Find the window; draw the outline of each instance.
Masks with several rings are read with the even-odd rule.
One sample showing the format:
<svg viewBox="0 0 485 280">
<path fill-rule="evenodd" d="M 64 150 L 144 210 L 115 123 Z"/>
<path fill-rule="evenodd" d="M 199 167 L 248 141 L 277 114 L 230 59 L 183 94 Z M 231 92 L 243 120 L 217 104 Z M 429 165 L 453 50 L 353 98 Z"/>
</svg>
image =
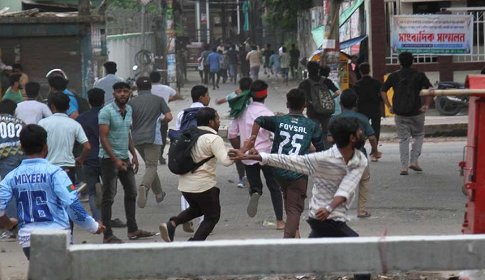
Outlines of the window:
<svg viewBox="0 0 485 280">
<path fill-rule="evenodd" d="M 449 1 L 440 1 L 438 2 L 417 2 L 413 3 L 413 14 L 434 14 L 438 12 L 443 8 L 447 8 L 451 7 L 451 2 Z"/>
</svg>

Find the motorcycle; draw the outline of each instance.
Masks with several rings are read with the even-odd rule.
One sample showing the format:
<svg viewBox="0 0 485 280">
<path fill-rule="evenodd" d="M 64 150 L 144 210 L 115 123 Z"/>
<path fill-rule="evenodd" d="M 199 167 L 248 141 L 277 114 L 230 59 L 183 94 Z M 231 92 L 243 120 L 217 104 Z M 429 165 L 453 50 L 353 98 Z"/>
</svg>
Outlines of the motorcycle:
<svg viewBox="0 0 485 280">
<path fill-rule="evenodd" d="M 440 114 L 444 116 L 452 116 L 456 115 L 463 109 L 468 106 L 469 100 L 469 96 L 439 96 L 435 98 L 435 107 Z M 439 82 L 436 86 L 437 89 L 465 89 L 464 84 L 455 82 Z"/>
</svg>

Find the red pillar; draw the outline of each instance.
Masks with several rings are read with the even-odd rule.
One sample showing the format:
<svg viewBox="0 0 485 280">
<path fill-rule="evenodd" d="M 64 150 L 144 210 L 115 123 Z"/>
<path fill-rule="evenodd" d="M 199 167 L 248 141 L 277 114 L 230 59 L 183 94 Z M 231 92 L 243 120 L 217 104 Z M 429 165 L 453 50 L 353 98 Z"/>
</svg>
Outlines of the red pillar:
<svg viewBox="0 0 485 280">
<path fill-rule="evenodd" d="M 384 0 L 372 0 L 372 5 L 369 5 L 371 9 L 371 14 L 370 18 L 371 22 L 372 44 L 372 52 L 368 55 L 372 56 L 372 65 L 371 65 L 374 78 L 382 80 L 385 73 L 386 60 L 385 62 L 387 44 L 386 40 L 385 19 L 385 9 Z"/>
<path fill-rule="evenodd" d="M 453 57 L 451 56 L 438 56 L 439 69 L 440 77 L 440 81 L 453 81 Z"/>
</svg>

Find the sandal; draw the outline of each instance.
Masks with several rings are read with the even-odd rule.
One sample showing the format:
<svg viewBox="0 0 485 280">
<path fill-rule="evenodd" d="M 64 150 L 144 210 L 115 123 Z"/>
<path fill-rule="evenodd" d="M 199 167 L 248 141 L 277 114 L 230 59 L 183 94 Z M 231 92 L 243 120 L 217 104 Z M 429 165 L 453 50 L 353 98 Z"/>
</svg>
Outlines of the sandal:
<svg viewBox="0 0 485 280">
<path fill-rule="evenodd" d="M 154 232 L 150 232 L 142 230 L 138 230 L 136 235 L 129 237 L 131 236 L 128 236 L 129 240 L 137 240 L 141 238 L 145 238 L 152 237 L 160 234 L 158 232 L 158 234 Z"/>
<path fill-rule="evenodd" d="M 367 212 L 368 211 L 363 211 L 364 214 L 358 214 L 357 217 L 360 218 L 367 218 L 372 216 L 371 213 Z"/>
<path fill-rule="evenodd" d="M 408 170 L 406 169 L 401 169 L 400 175 L 408 175 Z"/>
<path fill-rule="evenodd" d="M 125 243 L 122 240 L 113 235 L 103 239 L 103 243 L 106 244 L 118 244 Z"/>
</svg>

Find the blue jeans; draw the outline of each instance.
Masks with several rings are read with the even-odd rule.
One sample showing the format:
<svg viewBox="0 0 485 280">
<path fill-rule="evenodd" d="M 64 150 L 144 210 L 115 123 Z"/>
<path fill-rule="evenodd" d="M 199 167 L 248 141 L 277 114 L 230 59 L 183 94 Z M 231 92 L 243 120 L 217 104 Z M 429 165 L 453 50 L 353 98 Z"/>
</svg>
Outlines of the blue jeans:
<svg viewBox="0 0 485 280">
<path fill-rule="evenodd" d="M 231 77 L 231 81 L 232 81 L 236 82 L 237 80 L 237 73 L 238 75 L 237 71 L 238 65 L 236 64 L 229 64 L 229 76 Z"/>
<path fill-rule="evenodd" d="M 30 247 L 26 247 L 24 248 L 23 249 L 24 255 L 26 256 L 29 261 L 30 259 Z"/>
<path fill-rule="evenodd" d="M 25 157 L 24 155 L 11 155 L 7 157 L 0 160 L 0 175 L 2 179 L 6 177 L 8 173 L 9 173 L 20 165 L 22 161 Z M 6 215 L 10 218 L 17 218 L 17 214 L 16 201 L 15 197 L 12 196 L 12 198 L 7 207 L 6 211 Z"/>
<path fill-rule="evenodd" d="M 101 219 L 101 209 L 97 206 L 96 201 L 96 189 L 95 187 L 96 183 L 100 183 L 101 173 L 101 167 L 96 167 L 88 165 L 83 165 L 83 172 L 86 183 L 88 188 L 89 196 L 89 203 L 93 218 L 97 221 Z"/>
</svg>

